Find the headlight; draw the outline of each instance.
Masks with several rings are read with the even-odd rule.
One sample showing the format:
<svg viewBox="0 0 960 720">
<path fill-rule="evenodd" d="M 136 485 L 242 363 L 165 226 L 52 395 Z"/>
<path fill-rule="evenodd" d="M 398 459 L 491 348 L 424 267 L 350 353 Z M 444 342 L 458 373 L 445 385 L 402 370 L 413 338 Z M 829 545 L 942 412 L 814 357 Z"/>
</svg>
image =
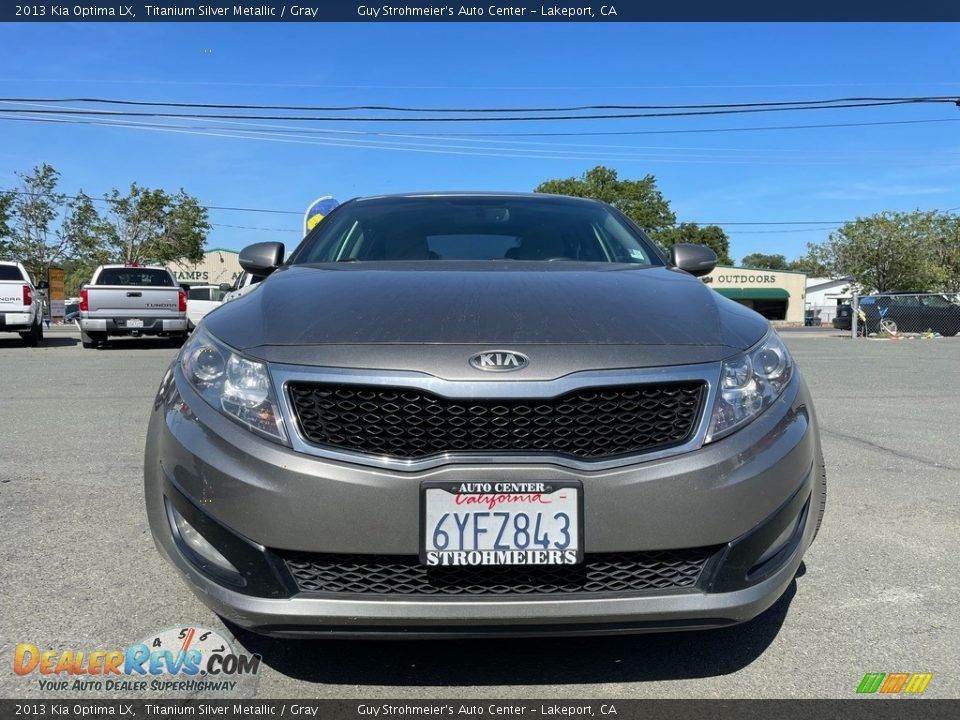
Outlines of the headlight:
<svg viewBox="0 0 960 720">
<path fill-rule="evenodd" d="M 257 433 L 285 442 L 286 438 L 282 420 L 266 364 L 246 357 L 216 340 L 202 328 L 198 328 L 184 347 L 179 360 L 182 371 L 189 382 L 210 405 Z"/>
<path fill-rule="evenodd" d="M 748 423 L 772 405 L 790 382 L 794 367 L 792 358 L 775 331 L 771 331 L 759 344 L 745 353 L 723 362 L 719 387 L 713 409 L 710 427 L 705 442 L 711 442 L 727 435 Z"/>
</svg>

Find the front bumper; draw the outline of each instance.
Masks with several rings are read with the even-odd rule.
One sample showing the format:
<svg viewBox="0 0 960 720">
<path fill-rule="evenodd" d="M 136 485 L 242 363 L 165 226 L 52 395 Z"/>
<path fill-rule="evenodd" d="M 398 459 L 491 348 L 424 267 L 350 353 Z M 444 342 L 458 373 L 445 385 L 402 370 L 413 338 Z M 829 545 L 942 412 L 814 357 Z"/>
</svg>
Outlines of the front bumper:
<svg viewBox="0 0 960 720">
<path fill-rule="evenodd" d="M 777 403 L 751 424 L 727 438 L 685 454 L 598 472 L 587 472 L 548 464 L 481 464 L 444 466 L 420 472 L 392 471 L 309 457 L 253 435 L 212 409 L 173 371 L 162 385 L 151 419 L 145 458 L 146 507 L 156 543 L 207 606 L 236 624 L 274 635 L 393 636 L 416 637 L 607 633 L 719 627 L 749 620 L 773 604 L 789 586 L 815 530 L 819 447 L 815 418 L 804 383 L 798 376 Z M 531 596 L 464 596 L 323 595 L 301 592 L 281 559 L 282 552 L 416 555 L 419 549 L 419 488 L 422 480 L 490 480 L 493 476 L 519 480 L 580 480 L 583 484 L 585 553 L 599 553 L 716 547 L 694 587 L 661 591 Z M 245 588 L 231 587 L 200 570 L 178 546 L 166 515 L 169 502 L 248 577 Z M 789 538 L 773 556 L 758 564 L 759 558 L 791 527 Z"/>
</svg>

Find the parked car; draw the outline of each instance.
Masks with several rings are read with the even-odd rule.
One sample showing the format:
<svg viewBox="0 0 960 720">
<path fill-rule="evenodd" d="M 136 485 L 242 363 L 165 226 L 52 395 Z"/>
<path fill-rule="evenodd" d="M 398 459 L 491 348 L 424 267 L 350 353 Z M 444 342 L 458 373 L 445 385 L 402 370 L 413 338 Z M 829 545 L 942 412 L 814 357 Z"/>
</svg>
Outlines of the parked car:
<svg viewBox="0 0 960 720">
<path fill-rule="evenodd" d="M 37 291 L 45 287 L 45 283 L 35 286 L 23 264 L 10 261 L 0 261 L 0 332 L 18 332 L 26 346 L 37 346 L 43 339 L 43 322 L 42 301 Z"/>
<path fill-rule="evenodd" d="M 224 295 L 232 289 L 232 285 L 224 284 L 222 285 L 203 285 L 190 287 L 187 291 L 187 310 L 188 328 L 192 330 L 206 314 L 220 306 L 224 300 Z"/>
<path fill-rule="evenodd" d="M 96 269 L 90 282 L 80 290 L 80 323 L 82 345 L 86 348 L 94 348 L 113 336 L 166 336 L 176 343 L 182 344 L 187 335 L 186 292 L 178 286 L 173 275 L 168 268 L 133 265 L 103 265 Z"/>
<path fill-rule="evenodd" d="M 838 306 L 836 314 L 832 321 L 833 327 L 836 329 L 850 331 L 851 329 L 852 315 L 852 307 L 848 304 Z"/>
<path fill-rule="evenodd" d="M 824 516 L 826 480 L 813 402 L 793 359 L 767 319 L 716 293 L 698 279 L 716 266 L 716 254 L 702 246 L 675 244 L 669 258 L 616 208 L 595 201 L 548 195 L 444 194 L 355 199 L 336 208 L 286 257 L 281 243 L 261 243 L 242 250 L 239 263 L 251 275 L 267 276 L 256 291 L 224 305 L 203 320 L 164 375 L 150 418 L 145 451 L 145 501 L 155 543 L 205 604 L 237 625 L 284 637 L 305 635 L 414 637 L 607 633 L 727 627 L 770 608 L 791 584 Z"/>
<path fill-rule="evenodd" d="M 921 333 L 931 331 L 946 336 L 955 336 L 960 330 L 960 305 L 950 300 L 947 296 L 938 294 L 882 293 L 859 298 L 860 309 L 865 318 L 866 333 L 875 333 L 883 331 L 895 334 L 903 332 Z"/>
<path fill-rule="evenodd" d="M 245 295 L 257 287 L 257 286 L 264 277 L 247 272 L 242 272 L 236 279 L 228 292 L 224 295 L 223 300 L 224 303 L 232 301 Z"/>
</svg>

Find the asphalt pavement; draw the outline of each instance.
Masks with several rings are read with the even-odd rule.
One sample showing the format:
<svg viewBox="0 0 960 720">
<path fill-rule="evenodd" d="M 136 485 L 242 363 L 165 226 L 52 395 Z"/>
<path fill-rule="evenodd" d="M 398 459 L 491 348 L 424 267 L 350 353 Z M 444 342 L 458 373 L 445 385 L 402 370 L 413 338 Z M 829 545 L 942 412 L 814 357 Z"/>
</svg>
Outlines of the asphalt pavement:
<svg viewBox="0 0 960 720">
<path fill-rule="evenodd" d="M 910 341 L 852 340 L 825 331 L 783 333 L 812 390 L 822 428 L 830 498 L 821 534 L 787 593 L 772 609 L 748 624 L 721 630 L 605 638 L 454 641 L 278 641 L 240 633 L 239 646 L 264 658 L 256 696 L 299 698 L 708 698 L 851 697 L 865 672 L 933 672 L 926 696 L 960 698 L 960 573 L 956 572 L 960 549 L 960 338 Z M 0 335 L 0 697 L 96 697 L 97 693 L 42 692 L 35 675 L 20 678 L 11 670 L 14 645 L 24 642 L 58 650 L 122 648 L 164 628 L 194 625 L 227 632 L 219 619 L 196 600 L 152 546 L 142 501 L 142 456 L 148 411 L 158 383 L 175 350 L 158 341 L 121 341 L 98 351 L 82 350 L 75 332 L 51 330 L 42 348 L 24 348 L 16 335 Z"/>
</svg>

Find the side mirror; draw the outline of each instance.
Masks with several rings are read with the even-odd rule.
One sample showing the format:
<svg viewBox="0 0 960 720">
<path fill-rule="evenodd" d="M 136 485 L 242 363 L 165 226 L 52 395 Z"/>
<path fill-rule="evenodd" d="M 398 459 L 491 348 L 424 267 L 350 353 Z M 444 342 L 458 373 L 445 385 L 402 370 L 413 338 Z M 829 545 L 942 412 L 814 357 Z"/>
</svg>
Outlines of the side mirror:
<svg viewBox="0 0 960 720">
<path fill-rule="evenodd" d="M 274 242 L 264 242 L 251 245 L 241 250 L 239 257 L 239 263 L 243 269 L 252 275 L 265 277 L 271 273 L 283 263 L 285 248 L 284 243 Z"/>
<path fill-rule="evenodd" d="M 717 265 L 717 257 L 714 251 L 707 246 L 693 244 L 679 243 L 672 246 L 671 251 L 671 260 L 676 267 L 698 277 L 709 274 Z"/>
<path fill-rule="evenodd" d="M 218 286 L 220 291 L 224 292 L 228 292 L 232 290 L 234 286 L 230 283 L 222 283 Z"/>
<path fill-rule="evenodd" d="M 47 281 L 39 281 L 35 287 L 39 290 L 46 290 L 50 287 Z"/>
</svg>

